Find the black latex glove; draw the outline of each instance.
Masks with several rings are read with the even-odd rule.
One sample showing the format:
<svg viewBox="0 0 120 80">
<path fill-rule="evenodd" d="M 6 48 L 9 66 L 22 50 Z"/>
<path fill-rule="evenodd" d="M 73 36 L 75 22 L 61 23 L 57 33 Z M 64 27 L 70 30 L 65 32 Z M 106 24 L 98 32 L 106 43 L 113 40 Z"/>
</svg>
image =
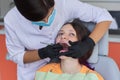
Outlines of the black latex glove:
<svg viewBox="0 0 120 80">
<path fill-rule="evenodd" d="M 43 48 L 38 50 L 39 57 L 42 59 L 49 57 L 51 59 L 55 58 L 58 54 L 59 56 L 59 52 L 62 48 L 63 47 L 59 44 L 52 44 L 54 45 L 49 45 Z"/>
<path fill-rule="evenodd" d="M 49 61 L 52 63 L 60 63 L 61 59 L 58 57 L 61 55 L 58 55 Z"/>
<path fill-rule="evenodd" d="M 87 37 L 84 41 L 79 41 L 73 42 L 69 41 L 69 42 L 71 46 L 69 47 L 67 52 L 61 53 L 61 55 L 65 55 L 66 56 L 75 58 L 79 58 L 86 54 L 89 50 L 93 48 L 95 44 L 93 40 L 91 38 Z"/>
</svg>

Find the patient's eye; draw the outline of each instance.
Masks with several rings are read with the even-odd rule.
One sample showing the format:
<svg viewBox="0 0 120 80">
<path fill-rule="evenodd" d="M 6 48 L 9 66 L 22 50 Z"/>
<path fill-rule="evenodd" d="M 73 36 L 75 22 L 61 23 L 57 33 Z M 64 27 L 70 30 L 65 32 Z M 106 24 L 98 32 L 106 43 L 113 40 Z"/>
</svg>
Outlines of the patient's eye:
<svg viewBox="0 0 120 80">
<path fill-rule="evenodd" d="M 59 36 L 65 35 L 64 34 L 63 32 L 59 32 L 58 35 Z"/>
<path fill-rule="evenodd" d="M 74 33 L 69 33 L 69 36 L 73 37 L 71 36 L 76 36 L 76 34 Z"/>
</svg>

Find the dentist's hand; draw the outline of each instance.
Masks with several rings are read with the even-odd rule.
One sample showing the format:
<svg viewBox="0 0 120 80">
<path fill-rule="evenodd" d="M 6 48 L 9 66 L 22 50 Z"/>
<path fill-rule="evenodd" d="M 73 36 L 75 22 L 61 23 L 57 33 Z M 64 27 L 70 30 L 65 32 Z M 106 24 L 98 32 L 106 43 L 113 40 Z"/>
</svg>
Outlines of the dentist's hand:
<svg viewBox="0 0 120 80">
<path fill-rule="evenodd" d="M 45 47 L 38 50 L 39 57 L 42 59 L 49 57 L 51 59 L 55 58 L 58 54 L 59 56 L 59 52 L 62 48 L 63 47 L 59 44 L 52 44 L 54 45 L 49 45 Z"/>
<path fill-rule="evenodd" d="M 72 42 L 71 41 L 69 42 L 71 46 L 69 48 L 67 52 L 61 53 L 61 55 L 65 55 L 66 56 L 75 58 L 79 58 L 83 56 L 90 50 L 94 48 L 95 44 L 93 40 L 89 37 L 87 37 L 84 41 L 80 41 Z"/>
</svg>

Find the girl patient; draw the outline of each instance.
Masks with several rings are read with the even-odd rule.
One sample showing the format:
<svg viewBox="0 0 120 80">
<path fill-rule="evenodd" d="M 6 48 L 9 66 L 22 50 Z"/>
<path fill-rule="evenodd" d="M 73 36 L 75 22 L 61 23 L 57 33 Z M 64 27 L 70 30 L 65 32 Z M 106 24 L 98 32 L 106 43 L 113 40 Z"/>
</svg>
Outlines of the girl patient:
<svg viewBox="0 0 120 80">
<path fill-rule="evenodd" d="M 37 70 L 35 77 L 35 80 L 103 80 L 103 77 L 98 73 L 91 68 L 87 61 L 90 56 L 91 56 L 92 52 L 93 49 L 92 49 L 89 51 L 81 57 L 79 59 L 71 58 L 73 57 L 61 56 L 58 58 L 60 59 L 56 61 L 58 62 L 51 62 Z M 76 41 L 80 40 L 81 42 L 85 40 L 84 39 L 90 34 L 90 32 L 82 23 L 79 19 L 75 19 L 71 22 L 69 22 L 65 23 L 58 33 L 58 34 L 56 38 L 56 44 L 58 43 L 63 46 L 63 48 L 60 52 L 61 55 L 63 52 L 67 52 L 70 45 L 71 46 L 75 44 Z M 74 43 L 72 43 L 73 41 Z"/>
</svg>

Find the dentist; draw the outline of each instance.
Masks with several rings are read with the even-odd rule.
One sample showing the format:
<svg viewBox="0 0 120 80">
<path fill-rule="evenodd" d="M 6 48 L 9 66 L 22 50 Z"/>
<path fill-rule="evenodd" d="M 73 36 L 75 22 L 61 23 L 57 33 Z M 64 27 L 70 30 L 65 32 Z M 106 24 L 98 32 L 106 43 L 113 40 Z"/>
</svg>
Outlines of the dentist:
<svg viewBox="0 0 120 80">
<path fill-rule="evenodd" d="M 34 80 L 36 70 L 42 66 L 49 62 L 50 59 L 54 59 L 59 53 L 62 47 L 59 44 L 49 45 L 48 44 L 54 43 L 57 33 L 60 29 L 64 23 L 71 19 L 78 18 L 83 21 L 88 22 L 93 22 L 97 23 L 95 28 L 91 34 L 89 36 L 84 42 L 80 44 L 76 44 L 71 47 L 73 51 L 71 52 L 63 53 L 63 55 L 66 55 L 71 56 L 75 58 L 81 57 L 87 51 L 97 43 L 108 29 L 111 22 L 113 20 L 111 16 L 106 9 L 104 9 L 97 7 L 81 2 L 78 0 L 14 0 L 16 6 L 8 12 L 4 18 L 5 29 L 6 33 L 6 44 L 8 52 L 8 58 L 17 64 L 17 80 Z M 73 53 L 76 52 L 75 56 L 71 53 Z M 82 47 L 82 51 L 78 47 Z"/>
</svg>

